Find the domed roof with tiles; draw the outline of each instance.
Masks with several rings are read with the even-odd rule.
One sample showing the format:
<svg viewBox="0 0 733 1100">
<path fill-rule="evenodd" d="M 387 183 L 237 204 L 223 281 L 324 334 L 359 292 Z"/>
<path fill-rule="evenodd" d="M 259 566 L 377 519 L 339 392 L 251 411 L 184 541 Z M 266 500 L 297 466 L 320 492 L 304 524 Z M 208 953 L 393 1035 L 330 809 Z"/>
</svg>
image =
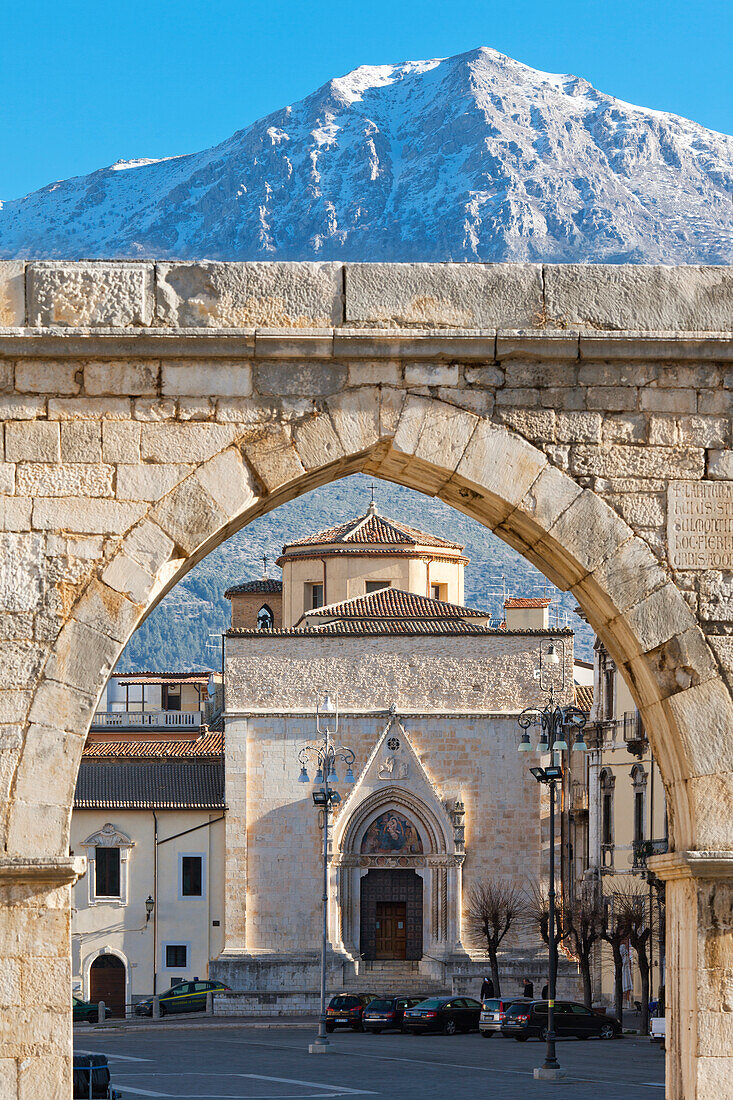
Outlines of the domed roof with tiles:
<svg viewBox="0 0 733 1100">
<path fill-rule="evenodd" d="M 403 548 L 432 547 L 455 551 L 462 551 L 462 545 L 419 530 L 399 521 L 380 515 L 373 502 L 366 513 L 362 516 L 286 544 L 283 548 L 284 555 L 292 549 L 329 546 L 359 547 L 388 546 Z"/>
</svg>

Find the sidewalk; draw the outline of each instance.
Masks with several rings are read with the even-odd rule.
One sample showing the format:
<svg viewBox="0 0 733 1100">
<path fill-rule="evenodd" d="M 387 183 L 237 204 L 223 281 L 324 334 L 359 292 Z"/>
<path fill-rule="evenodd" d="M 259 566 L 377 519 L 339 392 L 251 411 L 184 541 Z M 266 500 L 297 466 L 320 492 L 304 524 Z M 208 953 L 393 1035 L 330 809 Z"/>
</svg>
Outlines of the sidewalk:
<svg viewBox="0 0 733 1100">
<path fill-rule="evenodd" d="M 276 1017 L 254 1016 L 250 1017 L 230 1016 L 207 1016 L 202 1013 L 188 1013 L 172 1018 L 168 1016 L 154 1022 L 148 1017 L 135 1017 L 127 1019 L 113 1018 L 101 1023 L 78 1023 L 74 1025 L 74 1034 L 79 1035 L 112 1031 L 126 1032 L 131 1031 L 166 1031 L 196 1028 L 222 1029 L 226 1028 L 255 1029 L 299 1028 L 317 1030 L 319 1017 L 315 1016 L 288 1016 Z"/>
</svg>

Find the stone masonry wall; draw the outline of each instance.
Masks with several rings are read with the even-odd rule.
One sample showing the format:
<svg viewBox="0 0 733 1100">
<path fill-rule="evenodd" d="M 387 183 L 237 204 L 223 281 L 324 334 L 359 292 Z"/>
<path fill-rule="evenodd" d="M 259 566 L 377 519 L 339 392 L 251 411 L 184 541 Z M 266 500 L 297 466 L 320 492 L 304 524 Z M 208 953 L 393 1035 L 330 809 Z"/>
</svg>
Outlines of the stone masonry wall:
<svg viewBox="0 0 733 1100">
<path fill-rule="evenodd" d="M 658 868 L 670 881 L 670 1011 L 677 1020 L 668 1052 L 668 1095 L 693 1100 L 719 1096 L 730 1078 L 730 1022 L 718 981 L 733 965 L 733 929 L 715 916 L 733 895 L 733 449 L 730 390 L 733 379 L 733 269 L 716 267 L 656 268 L 616 266 L 62 263 L 0 263 L 0 494 L 0 861 L 2 964 L 17 956 L 18 882 L 37 900 L 32 934 L 23 927 L 27 981 L 13 987 L 0 1058 L 0 1080 L 8 1096 L 38 1095 L 38 1081 L 53 1080 L 56 1095 L 68 1094 L 68 1020 L 48 1047 L 37 1045 L 45 1025 L 33 989 L 50 954 L 68 960 L 66 935 L 46 901 L 79 872 L 66 859 L 71 800 L 83 742 L 100 688 L 137 621 L 187 568 L 247 520 L 308 489 L 358 469 L 437 495 L 494 529 L 558 584 L 573 591 L 634 692 L 664 777 L 673 838 L 672 858 Z"/>
</svg>

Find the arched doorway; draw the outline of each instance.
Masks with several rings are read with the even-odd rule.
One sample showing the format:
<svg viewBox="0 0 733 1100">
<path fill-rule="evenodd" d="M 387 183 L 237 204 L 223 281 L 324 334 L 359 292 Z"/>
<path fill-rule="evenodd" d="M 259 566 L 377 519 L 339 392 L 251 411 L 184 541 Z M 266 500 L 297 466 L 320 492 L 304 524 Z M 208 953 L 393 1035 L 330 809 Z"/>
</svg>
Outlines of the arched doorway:
<svg viewBox="0 0 733 1100">
<path fill-rule="evenodd" d="M 360 944 L 362 957 L 368 961 L 397 960 L 420 960 L 423 953 L 423 882 L 419 874 L 413 869 L 370 869 L 361 880 L 360 910 L 361 918 Z"/>
<path fill-rule="evenodd" d="M 117 955 L 107 954 L 101 954 L 93 961 L 90 970 L 90 1001 L 97 1003 L 104 1000 L 108 1015 L 116 1017 L 125 1017 L 126 968 L 124 963 Z"/>
</svg>

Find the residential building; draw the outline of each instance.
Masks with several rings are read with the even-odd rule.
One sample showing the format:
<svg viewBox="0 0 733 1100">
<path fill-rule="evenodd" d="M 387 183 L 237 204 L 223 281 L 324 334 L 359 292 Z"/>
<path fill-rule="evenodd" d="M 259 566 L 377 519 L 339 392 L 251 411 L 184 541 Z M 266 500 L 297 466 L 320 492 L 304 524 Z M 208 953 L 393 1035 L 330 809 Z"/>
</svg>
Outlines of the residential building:
<svg viewBox="0 0 733 1100">
<path fill-rule="evenodd" d="M 87 740 L 77 782 L 71 828 L 71 853 L 88 857 L 88 872 L 74 887 L 72 926 L 72 987 L 82 998 L 103 1000 L 116 1016 L 128 1006 L 181 980 L 208 976 L 209 962 L 223 947 L 224 897 L 224 763 L 222 731 L 210 731 L 201 719 L 208 707 L 207 674 L 191 676 L 170 673 L 158 677 L 148 672 L 112 676 Z M 181 716 L 190 716 L 192 722 L 178 723 Z"/>
</svg>

